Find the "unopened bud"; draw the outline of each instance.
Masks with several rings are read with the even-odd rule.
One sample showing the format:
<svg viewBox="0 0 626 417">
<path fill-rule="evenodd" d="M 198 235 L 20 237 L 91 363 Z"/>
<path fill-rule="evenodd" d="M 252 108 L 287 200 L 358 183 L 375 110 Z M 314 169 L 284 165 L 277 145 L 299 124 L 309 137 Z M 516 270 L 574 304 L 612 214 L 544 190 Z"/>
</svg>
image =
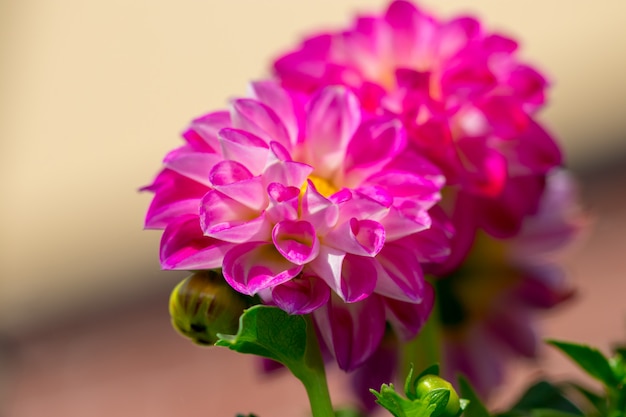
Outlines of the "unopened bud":
<svg viewBox="0 0 626 417">
<path fill-rule="evenodd" d="M 245 309 L 252 305 L 252 299 L 237 292 L 229 286 L 219 272 L 209 270 L 196 272 L 179 283 L 170 294 L 169 309 L 173 327 L 183 335 L 189 338 L 195 343 L 202 345 L 213 345 L 218 339 L 216 334 L 237 334 L 239 319 Z"/>
</svg>

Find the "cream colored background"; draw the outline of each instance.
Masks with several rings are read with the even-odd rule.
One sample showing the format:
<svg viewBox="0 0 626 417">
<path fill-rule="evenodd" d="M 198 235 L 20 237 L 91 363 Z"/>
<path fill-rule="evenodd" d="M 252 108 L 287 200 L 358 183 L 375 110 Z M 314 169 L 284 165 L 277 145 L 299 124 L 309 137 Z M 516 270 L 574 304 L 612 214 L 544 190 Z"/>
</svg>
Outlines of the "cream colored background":
<svg viewBox="0 0 626 417">
<path fill-rule="evenodd" d="M 337 27 L 349 21 L 354 10 L 381 11 L 386 2 L 370 0 L 176 0 L 2 0 L 0 7 L 0 332 L 35 329 L 86 308 L 98 308 L 173 285 L 180 275 L 160 272 L 157 260 L 159 232 L 142 232 L 143 217 L 151 196 L 138 194 L 137 188 L 150 182 L 166 152 L 181 143 L 178 134 L 192 117 L 224 105 L 229 97 L 243 93 L 247 81 L 265 75 L 269 59 L 296 42 L 302 34 L 325 27 Z M 626 2 L 622 0 L 503 0 L 431 1 L 422 4 L 447 16 L 466 10 L 482 16 L 488 28 L 502 30 L 522 40 L 524 57 L 538 65 L 554 79 L 550 107 L 543 115 L 546 122 L 560 136 L 574 166 L 582 166 L 625 147 L 626 127 Z"/>
</svg>

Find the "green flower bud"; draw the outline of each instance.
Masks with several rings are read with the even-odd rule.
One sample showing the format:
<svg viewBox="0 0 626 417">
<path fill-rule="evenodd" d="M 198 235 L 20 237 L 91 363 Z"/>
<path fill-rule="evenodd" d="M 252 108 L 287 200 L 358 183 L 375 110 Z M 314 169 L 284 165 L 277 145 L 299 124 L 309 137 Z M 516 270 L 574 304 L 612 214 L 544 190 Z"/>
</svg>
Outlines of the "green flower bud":
<svg viewBox="0 0 626 417">
<path fill-rule="evenodd" d="M 237 292 L 226 283 L 219 272 L 209 270 L 196 272 L 179 283 L 170 294 L 169 309 L 173 327 L 183 335 L 200 345 L 213 345 L 218 339 L 216 334 L 237 334 L 239 319 L 245 309 L 252 305 L 252 299 Z"/>
<path fill-rule="evenodd" d="M 456 417 L 460 410 L 460 401 L 458 395 L 452 385 L 444 379 L 436 375 L 425 375 L 416 382 L 416 393 L 418 398 L 422 398 L 430 392 L 436 389 L 445 389 L 449 390 L 450 394 L 449 398 L 443 413 L 438 416 L 441 417 Z"/>
</svg>

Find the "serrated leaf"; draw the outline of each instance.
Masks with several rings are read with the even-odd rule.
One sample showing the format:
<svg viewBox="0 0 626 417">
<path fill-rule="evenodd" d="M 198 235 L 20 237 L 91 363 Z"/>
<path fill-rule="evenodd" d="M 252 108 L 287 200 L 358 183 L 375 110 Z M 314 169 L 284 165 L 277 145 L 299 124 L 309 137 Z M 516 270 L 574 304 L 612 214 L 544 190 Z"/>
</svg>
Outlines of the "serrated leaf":
<svg viewBox="0 0 626 417">
<path fill-rule="evenodd" d="M 618 383 L 607 358 L 598 350 L 585 345 L 559 341 L 549 340 L 546 342 L 556 347 L 568 356 L 591 376 L 602 382 L 609 387 L 614 387 Z"/>
<path fill-rule="evenodd" d="M 464 399 L 469 400 L 469 403 L 465 409 L 462 417 L 489 417 L 491 416 L 487 409 L 475 392 L 472 387 L 468 380 L 464 376 L 459 376 L 459 386 L 461 395 Z"/>
<path fill-rule="evenodd" d="M 584 415 L 580 409 L 572 403 L 558 387 L 546 381 L 542 380 L 530 386 L 513 407 L 511 411 L 528 412 L 535 409 L 548 409 L 568 413 L 579 416 Z"/>
<path fill-rule="evenodd" d="M 376 402 L 390 412 L 394 417 L 431 417 L 436 408 L 435 404 L 429 404 L 425 401 L 419 399 L 412 401 L 401 396 L 396 392 L 393 384 L 382 384 L 380 392 L 370 389 L 370 390 L 377 398 Z"/>
</svg>

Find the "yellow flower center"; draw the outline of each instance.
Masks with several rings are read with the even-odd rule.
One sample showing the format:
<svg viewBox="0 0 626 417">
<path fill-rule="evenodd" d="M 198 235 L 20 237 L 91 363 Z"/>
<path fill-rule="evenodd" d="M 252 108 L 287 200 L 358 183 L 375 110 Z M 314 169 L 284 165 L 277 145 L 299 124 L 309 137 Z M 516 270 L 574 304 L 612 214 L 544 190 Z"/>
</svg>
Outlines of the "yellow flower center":
<svg viewBox="0 0 626 417">
<path fill-rule="evenodd" d="M 335 193 L 339 190 L 334 184 L 325 178 L 320 177 L 315 175 L 309 175 L 308 178 L 313 184 L 318 192 L 325 197 L 329 197 L 331 195 Z M 300 190 L 300 196 L 302 197 L 308 186 L 308 182 L 305 182 L 302 186 Z"/>
</svg>

